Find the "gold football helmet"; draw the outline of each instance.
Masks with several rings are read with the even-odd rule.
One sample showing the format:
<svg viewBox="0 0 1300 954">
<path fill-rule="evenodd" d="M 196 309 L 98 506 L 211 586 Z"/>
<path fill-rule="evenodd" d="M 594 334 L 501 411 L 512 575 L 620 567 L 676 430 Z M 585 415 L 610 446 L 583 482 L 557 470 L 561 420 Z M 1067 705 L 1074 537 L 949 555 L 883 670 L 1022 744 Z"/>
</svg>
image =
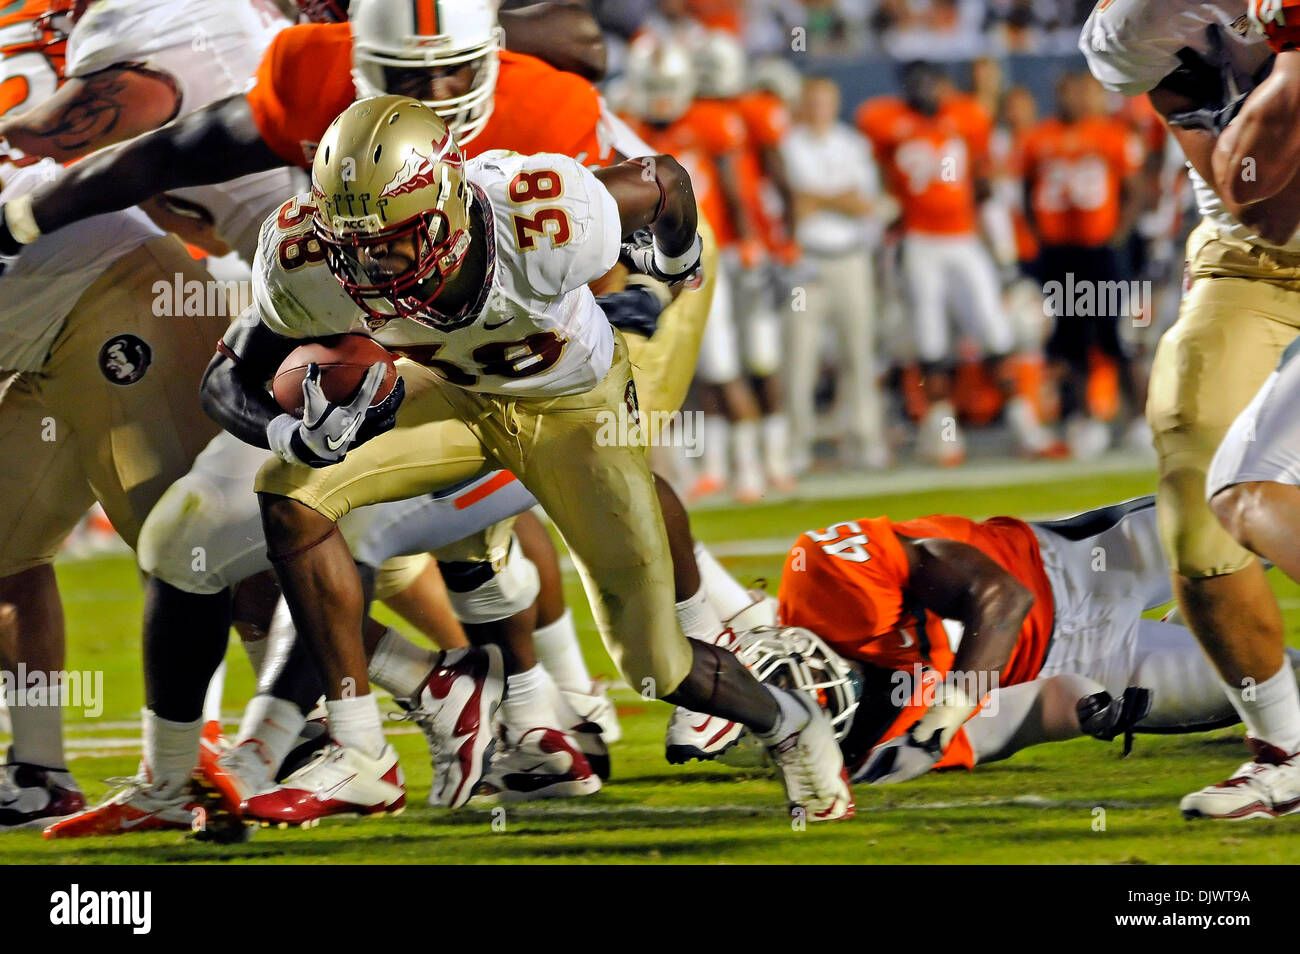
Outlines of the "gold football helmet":
<svg viewBox="0 0 1300 954">
<path fill-rule="evenodd" d="M 464 159 L 445 122 L 427 105 L 406 97 L 387 95 L 354 102 L 331 123 L 317 148 L 312 169 L 312 190 L 316 201 L 315 227 L 324 248 L 328 267 L 354 301 L 373 318 L 406 317 L 434 328 L 443 327 L 431 304 L 470 250 L 470 212 L 474 191 L 464 175 Z"/>
</svg>

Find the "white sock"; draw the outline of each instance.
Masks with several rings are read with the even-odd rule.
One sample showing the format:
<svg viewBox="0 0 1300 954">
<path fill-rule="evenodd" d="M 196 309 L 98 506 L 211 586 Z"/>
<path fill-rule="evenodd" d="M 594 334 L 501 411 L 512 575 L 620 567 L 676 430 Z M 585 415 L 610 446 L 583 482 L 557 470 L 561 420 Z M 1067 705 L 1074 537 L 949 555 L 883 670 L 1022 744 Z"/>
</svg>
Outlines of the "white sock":
<svg viewBox="0 0 1300 954">
<path fill-rule="evenodd" d="M 559 727 L 550 688 L 551 680 L 545 669 L 539 664 L 524 672 L 507 676 L 507 693 L 501 704 L 501 719 L 504 724 L 519 734 L 535 727 Z"/>
<path fill-rule="evenodd" d="M 581 693 L 590 693 L 593 680 L 587 668 L 578 639 L 571 610 L 566 607 L 562 616 L 546 626 L 536 628 L 534 632 L 534 646 L 537 659 L 560 688 Z"/>
<path fill-rule="evenodd" d="M 253 670 L 256 679 L 260 674 L 268 652 L 268 638 L 264 637 L 254 640 L 241 640 L 243 648 Z"/>
<path fill-rule="evenodd" d="M 389 627 L 377 645 L 369 663 L 368 672 L 370 680 L 390 692 L 395 698 L 406 699 L 417 694 L 437 664 L 438 652 L 418 645 L 402 636 L 395 628 Z"/>
<path fill-rule="evenodd" d="M 378 758 L 387 744 L 383 733 L 380 712 L 373 694 L 369 693 L 363 696 L 337 700 L 327 700 L 326 704 L 331 736 L 342 745 L 356 748 L 372 758 Z"/>
<path fill-rule="evenodd" d="M 762 463 L 760 446 L 760 423 L 756 420 L 743 420 L 732 423 L 731 433 L 734 469 L 739 475 L 761 474 Z"/>
<path fill-rule="evenodd" d="M 1223 684 L 1229 700 L 1246 725 L 1249 735 L 1269 743 L 1290 754 L 1300 751 L 1300 690 L 1288 659 L 1277 673 L 1247 689 L 1227 683 Z"/>
<path fill-rule="evenodd" d="M 295 704 L 268 694 L 259 694 L 250 701 L 245 709 L 236 743 L 238 745 L 251 741 L 256 743 L 258 754 L 266 764 L 269 772 L 275 773 L 296 745 L 307 720 Z"/>
<path fill-rule="evenodd" d="M 717 612 L 709 601 L 705 588 L 702 584 L 700 588 L 693 596 L 676 604 L 676 615 L 683 632 L 688 637 L 695 638 L 716 645 L 721 641 L 724 631 L 724 627 Z"/>
<path fill-rule="evenodd" d="M 766 471 L 769 477 L 775 479 L 785 479 L 791 476 L 788 420 L 783 413 L 773 413 L 764 417 L 762 422 L 764 462 Z"/>
<path fill-rule="evenodd" d="M 710 414 L 705 416 L 703 424 L 701 454 L 699 465 L 699 472 L 701 476 L 714 478 L 725 481 L 728 474 L 728 435 L 729 425 L 725 418 L 719 415 Z"/>
<path fill-rule="evenodd" d="M 756 737 L 765 744 L 771 745 L 802 729 L 810 720 L 809 712 L 788 692 L 764 684 L 763 688 L 773 695 L 778 705 L 778 716 L 771 729 L 765 733 L 755 732 Z"/>
<path fill-rule="evenodd" d="M 754 600 L 747 591 L 720 563 L 702 543 L 696 542 L 694 552 L 703 587 L 720 620 L 728 619 L 752 604 Z"/>
<path fill-rule="evenodd" d="M 205 696 L 203 707 L 203 718 L 205 722 L 215 721 L 221 723 L 221 710 L 226 670 L 226 664 L 224 659 L 214 673 L 210 680 Z"/>
<path fill-rule="evenodd" d="M 188 786 L 192 773 L 197 765 L 201 733 L 204 722 L 203 717 L 188 723 L 176 722 L 160 718 L 146 707 L 142 714 L 143 756 L 154 790 L 163 798 L 179 796 Z"/>
<path fill-rule="evenodd" d="M 50 705 L 11 705 L 8 710 L 12 732 L 12 760 L 53 769 L 66 769 L 66 763 L 63 748 L 62 721 L 62 707 Z"/>
</svg>

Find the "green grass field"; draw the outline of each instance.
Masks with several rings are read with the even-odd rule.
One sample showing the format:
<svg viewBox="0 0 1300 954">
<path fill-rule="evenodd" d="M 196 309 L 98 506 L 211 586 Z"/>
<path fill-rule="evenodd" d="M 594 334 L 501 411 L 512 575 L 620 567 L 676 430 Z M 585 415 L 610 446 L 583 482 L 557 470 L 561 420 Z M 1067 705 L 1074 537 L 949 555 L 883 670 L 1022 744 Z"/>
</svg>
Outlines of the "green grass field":
<svg viewBox="0 0 1300 954">
<path fill-rule="evenodd" d="M 422 736 L 391 725 L 406 773 L 410 806 L 398 819 L 325 821 L 314 831 L 260 831 L 247 843 L 219 846 L 178 833 L 45 843 L 35 831 L 0 836 L 0 862 L 69 864 L 198 862 L 329 863 L 531 862 L 864 863 L 1280 863 L 1300 861 L 1299 821 L 1186 824 L 1175 808 L 1183 793 L 1224 776 L 1246 757 L 1239 729 L 1186 737 L 1139 737 L 1133 755 L 1121 761 L 1119 745 L 1082 740 L 1024 751 L 1010 760 L 972 772 L 938 774 L 892 789 L 856 788 L 857 817 L 848 822 L 795 830 L 786 815 L 779 783 L 764 774 L 713 766 L 670 767 L 662 757 L 662 735 L 669 708 L 624 691 L 617 694 L 626 737 L 613 751 L 615 777 L 600 794 L 581 800 L 446 813 L 425 807 L 430 772 Z M 947 510 L 973 516 L 1066 514 L 1150 491 L 1153 478 L 1146 472 L 1033 484 L 788 503 L 736 511 L 703 511 L 695 517 L 696 534 L 720 549 L 754 553 L 771 540 L 771 553 L 723 560 L 744 581 L 766 578 L 774 588 L 784 554 L 777 542 L 838 520 L 885 513 L 900 519 Z M 134 570 L 126 558 L 60 565 L 70 638 L 69 667 L 104 670 L 106 691 L 104 713 L 97 721 L 69 715 L 72 767 L 92 800 L 105 792 L 104 778 L 131 774 L 138 758 L 140 596 Z M 232 642 L 225 701 L 231 719 L 250 694 L 252 679 L 241 650 Z M 594 671 L 613 672 L 597 643 L 579 586 L 571 577 L 568 594 L 580 621 Z M 1289 642 L 1299 646 L 1300 588 L 1281 578 L 1275 584 L 1286 614 Z"/>
</svg>

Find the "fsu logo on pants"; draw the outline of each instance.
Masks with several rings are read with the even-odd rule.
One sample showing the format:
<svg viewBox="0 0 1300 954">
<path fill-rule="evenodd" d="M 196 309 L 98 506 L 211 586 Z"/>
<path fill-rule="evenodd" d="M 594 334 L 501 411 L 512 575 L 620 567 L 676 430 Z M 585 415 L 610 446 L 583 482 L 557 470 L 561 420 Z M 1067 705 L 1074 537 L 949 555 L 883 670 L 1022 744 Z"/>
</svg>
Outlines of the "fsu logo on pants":
<svg viewBox="0 0 1300 954">
<path fill-rule="evenodd" d="M 107 380 L 114 385 L 125 386 L 138 382 L 146 373 L 152 358 L 151 348 L 144 340 L 133 334 L 121 334 L 108 339 L 101 348 L 98 359 L 101 371 Z"/>
</svg>

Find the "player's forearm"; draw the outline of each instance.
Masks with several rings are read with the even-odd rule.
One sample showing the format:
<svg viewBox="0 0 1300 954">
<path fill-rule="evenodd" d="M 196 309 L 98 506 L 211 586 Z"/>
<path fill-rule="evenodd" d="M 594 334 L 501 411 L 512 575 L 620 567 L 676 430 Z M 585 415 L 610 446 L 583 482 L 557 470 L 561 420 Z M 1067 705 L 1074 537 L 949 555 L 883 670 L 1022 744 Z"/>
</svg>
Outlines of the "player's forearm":
<svg viewBox="0 0 1300 954">
<path fill-rule="evenodd" d="M 959 620 L 963 625 L 963 637 L 952 667 L 963 672 L 999 673 L 1008 661 L 1033 602 L 1033 594 L 1001 565 L 973 546 L 946 539 L 926 539 L 908 542 L 906 549 L 910 565 L 909 592 L 928 609 L 945 618 Z"/>
<path fill-rule="evenodd" d="M 499 14 L 499 22 L 506 36 L 506 45 L 509 50 L 537 57 L 566 72 L 571 72 L 593 81 L 604 78 L 607 67 L 607 49 L 600 26 L 590 12 L 570 3 L 541 2 L 510 10 L 502 10 Z"/>
<path fill-rule="evenodd" d="M 1218 138 L 1211 159 L 1216 190 L 1244 206 L 1273 196 L 1290 181 L 1300 158 L 1300 124 L 1295 123 L 1300 110 L 1300 51 L 1288 51 L 1277 55 L 1272 72 L 1246 99 L 1240 111 Z"/>
<path fill-rule="evenodd" d="M 673 156 L 661 155 L 654 158 L 654 177 L 661 192 L 661 201 L 649 225 L 657 245 L 666 255 L 677 256 L 685 254 L 695 244 L 698 225 L 696 201 L 689 175 Z"/>
<path fill-rule="evenodd" d="M 253 121 L 245 99 L 242 95 L 213 104 L 137 138 L 94 155 L 68 169 L 62 177 L 34 192 L 32 210 L 42 234 L 91 216 L 128 208 L 164 191 L 219 182 L 284 165 L 283 161 L 262 141 Z"/>
<path fill-rule="evenodd" d="M 999 673 L 1005 666 L 1016 643 L 1025 620 L 1033 604 L 1032 593 L 1007 573 L 1000 578 L 971 582 L 968 613 L 963 619 L 963 639 L 954 658 L 953 669 L 965 673 L 976 672 Z"/>
<path fill-rule="evenodd" d="M 231 325 L 203 376 L 200 388 L 200 400 L 205 413 L 229 432 L 245 443 L 265 449 L 270 447 L 267 430 L 271 422 L 283 413 L 267 389 L 266 383 L 285 356 L 295 346 L 293 342 L 273 334 L 258 322 L 245 315 Z"/>
</svg>

